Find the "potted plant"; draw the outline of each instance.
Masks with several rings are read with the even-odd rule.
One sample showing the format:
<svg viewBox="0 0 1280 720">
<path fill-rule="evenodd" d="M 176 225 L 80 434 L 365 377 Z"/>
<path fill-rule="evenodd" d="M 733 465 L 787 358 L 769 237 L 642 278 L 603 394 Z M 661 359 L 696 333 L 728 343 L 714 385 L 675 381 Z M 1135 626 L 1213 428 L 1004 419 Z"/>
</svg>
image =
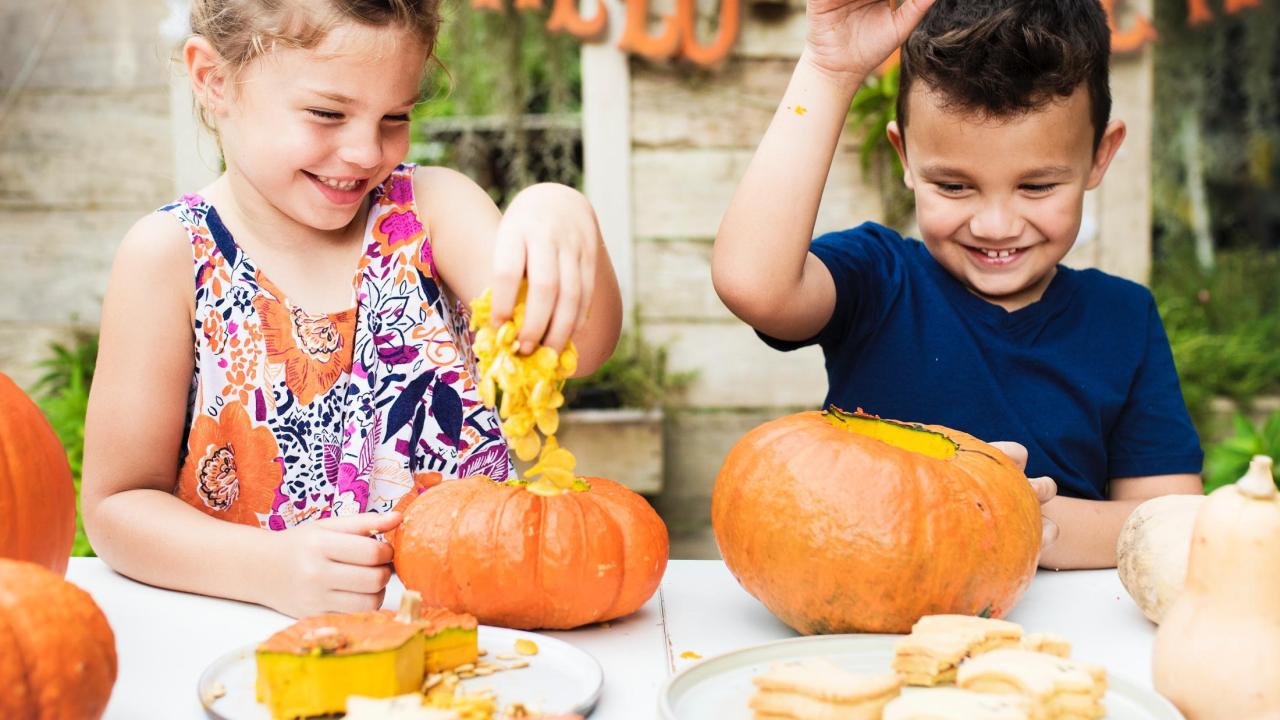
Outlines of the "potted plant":
<svg viewBox="0 0 1280 720">
<path fill-rule="evenodd" d="M 561 445 L 570 448 L 578 459 L 578 474 L 615 478 L 640 494 L 655 494 L 662 489 L 664 406 L 694 379 L 695 372 L 670 372 L 667 367 L 667 347 L 651 345 L 644 340 L 638 321 L 623 331 L 613 355 L 592 375 L 568 381 L 564 390 L 567 410 L 562 412 L 557 438 Z"/>
</svg>

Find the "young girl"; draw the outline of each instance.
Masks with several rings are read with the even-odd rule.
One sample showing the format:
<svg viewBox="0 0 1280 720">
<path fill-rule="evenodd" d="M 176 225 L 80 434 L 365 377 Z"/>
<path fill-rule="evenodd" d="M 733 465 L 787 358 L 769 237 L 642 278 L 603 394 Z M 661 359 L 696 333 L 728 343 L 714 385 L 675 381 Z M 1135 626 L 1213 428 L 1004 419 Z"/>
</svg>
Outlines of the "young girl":
<svg viewBox="0 0 1280 720">
<path fill-rule="evenodd" d="M 397 498 L 443 479 L 482 473 L 501 480 L 512 472 L 497 418 L 478 401 L 467 344 L 465 303 L 492 286 L 494 321 L 509 319 L 522 279 L 529 285 L 521 345 L 527 353 L 542 343 L 559 350 L 572 338 L 580 353 L 579 373 L 589 373 L 612 352 L 621 323 L 619 291 L 591 209 L 579 192 L 546 183 L 523 190 L 502 215 L 482 189 L 455 171 L 402 165 L 409 146 L 409 115 L 418 98 L 439 25 L 438 0 L 193 0 L 191 36 L 182 51 L 201 117 L 218 136 L 227 170 L 212 184 L 138 221 L 121 244 L 104 301 L 100 352 L 87 420 L 83 504 L 86 528 L 99 555 L 120 572 L 148 584 L 259 603 L 292 615 L 377 608 L 390 574 L 391 548 L 373 537 L 398 525 Z"/>
</svg>

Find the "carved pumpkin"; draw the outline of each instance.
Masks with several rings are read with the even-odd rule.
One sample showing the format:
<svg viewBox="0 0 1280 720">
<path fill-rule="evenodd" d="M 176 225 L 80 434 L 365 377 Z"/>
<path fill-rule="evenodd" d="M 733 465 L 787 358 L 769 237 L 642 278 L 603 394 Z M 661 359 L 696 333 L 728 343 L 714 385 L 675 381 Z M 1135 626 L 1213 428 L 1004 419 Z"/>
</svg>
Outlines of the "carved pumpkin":
<svg viewBox="0 0 1280 720">
<path fill-rule="evenodd" d="M 538 494 L 519 482 L 496 483 L 481 475 L 442 483 L 424 492 L 409 504 L 398 532 L 394 534 L 396 570 L 406 588 L 420 592 L 425 603 L 475 615 L 481 623 L 520 629 L 567 629 L 628 615 L 640 607 L 656 592 L 668 559 L 669 542 L 665 525 L 644 499 L 621 484 L 603 478 L 580 478 L 584 487 L 554 495 Z"/>
<path fill-rule="evenodd" d="M 65 718 L 92 720 L 103 715 L 118 673 L 114 635 L 104 615 L 89 594 L 51 571 L 34 563 L 0 559 L 0 717 L 51 720 Z"/>
<path fill-rule="evenodd" d="M 806 412 L 770 421 L 746 434 L 730 452 L 716 480 L 712 501 L 712 526 L 723 560 L 742 586 L 787 625 L 804 634 L 856 632 L 906 633 L 925 614 L 963 614 L 1002 617 L 1027 588 L 1036 570 L 1041 532 L 1040 504 L 1022 471 L 1000 451 L 966 434 L 938 426 L 911 425 L 833 409 L 827 412 Z"/>
<path fill-rule="evenodd" d="M 75 534 L 75 491 L 66 453 L 58 438 L 40 410 L 13 381 L 0 372 L 0 557 L 38 563 L 61 575 L 65 574 Z"/>
</svg>

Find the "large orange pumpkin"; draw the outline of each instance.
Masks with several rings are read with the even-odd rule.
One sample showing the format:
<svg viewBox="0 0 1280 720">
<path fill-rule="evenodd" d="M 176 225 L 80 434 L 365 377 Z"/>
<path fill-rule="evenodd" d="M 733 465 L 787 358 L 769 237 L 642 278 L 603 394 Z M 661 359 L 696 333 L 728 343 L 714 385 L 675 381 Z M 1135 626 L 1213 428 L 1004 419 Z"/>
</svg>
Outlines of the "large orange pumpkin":
<svg viewBox="0 0 1280 720">
<path fill-rule="evenodd" d="M 75 492 L 70 469 L 64 448 L 41 411 L 13 381 L 0 372 L 0 557 L 35 562 L 64 576 L 75 535 Z"/>
<path fill-rule="evenodd" d="M 749 432 L 731 450 L 716 480 L 712 501 L 713 530 L 723 559 L 742 586 L 787 625 L 804 634 L 856 632 L 906 633 L 923 614 L 954 613 L 1002 617 L 1015 603 L 1035 576 L 1042 520 L 1038 500 L 1022 471 L 1002 452 L 966 434 L 938 426 L 911 425 L 833 409 L 827 412 L 805 412 L 771 421 Z"/>
<path fill-rule="evenodd" d="M 442 483 L 425 491 L 410 503 L 395 537 L 395 568 L 406 588 L 421 592 L 424 603 L 472 614 L 483 624 L 523 629 L 566 629 L 625 616 L 640 608 L 657 589 L 668 561 L 669 542 L 665 524 L 642 497 L 620 484 L 603 478 L 582 478 L 591 488 L 548 496 L 530 492 L 517 482 L 497 483 L 482 475 Z"/>
<path fill-rule="evenodd" d="M 95 720 L 104 712 L 118 673 L 114 635 L 108 622 L 89 594 L 56 574 L 34 563 L 0 559 L 0 717 L 33 720 Z"/>
</svg>

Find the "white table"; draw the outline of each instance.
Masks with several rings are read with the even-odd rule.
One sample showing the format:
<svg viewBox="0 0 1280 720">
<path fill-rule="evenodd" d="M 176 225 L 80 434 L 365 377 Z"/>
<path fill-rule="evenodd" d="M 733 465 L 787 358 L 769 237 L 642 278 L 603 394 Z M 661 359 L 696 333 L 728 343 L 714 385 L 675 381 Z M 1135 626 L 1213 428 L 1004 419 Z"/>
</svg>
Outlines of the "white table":
<svg viewBox="0 0 1280 720">
<path fill-rule="evenodd" d="M 291 618 L 259 606 L 157 589 L 122 577 L 95 558 L 74 558 L 66 577 L 92 594 L 115 630 L 120 672 L 106 715 L 108 720 L 197 720 L 206 717 L 197 697 L 196 684 L 201 673 L 215 659 L 228 651 L 259 641 L 292 622 Z M 605 670 L 605 688 L 592 720 L 636 720 L 655 716 L 658 693 L 671 675 L 716 654 L 796 635 L 740 587 L 721 561 L 671 561 L 659 591 L 638 613 L 608 625 L 547 634 L 564 640 L 592 654 Z M 1074 657 L 1102 664 L 1111 672 L 1149 689 L 1151 651 L 1155 628 L 1141 614 L 1121 586 L 1115 571 L 1040 572 L 1009 618 L 1030 631 L 1058 632 L 1072 640 Z M 395 578 L 387 593 L 386 606 L 397 606 L 402 589 Z"/>
</svg>

